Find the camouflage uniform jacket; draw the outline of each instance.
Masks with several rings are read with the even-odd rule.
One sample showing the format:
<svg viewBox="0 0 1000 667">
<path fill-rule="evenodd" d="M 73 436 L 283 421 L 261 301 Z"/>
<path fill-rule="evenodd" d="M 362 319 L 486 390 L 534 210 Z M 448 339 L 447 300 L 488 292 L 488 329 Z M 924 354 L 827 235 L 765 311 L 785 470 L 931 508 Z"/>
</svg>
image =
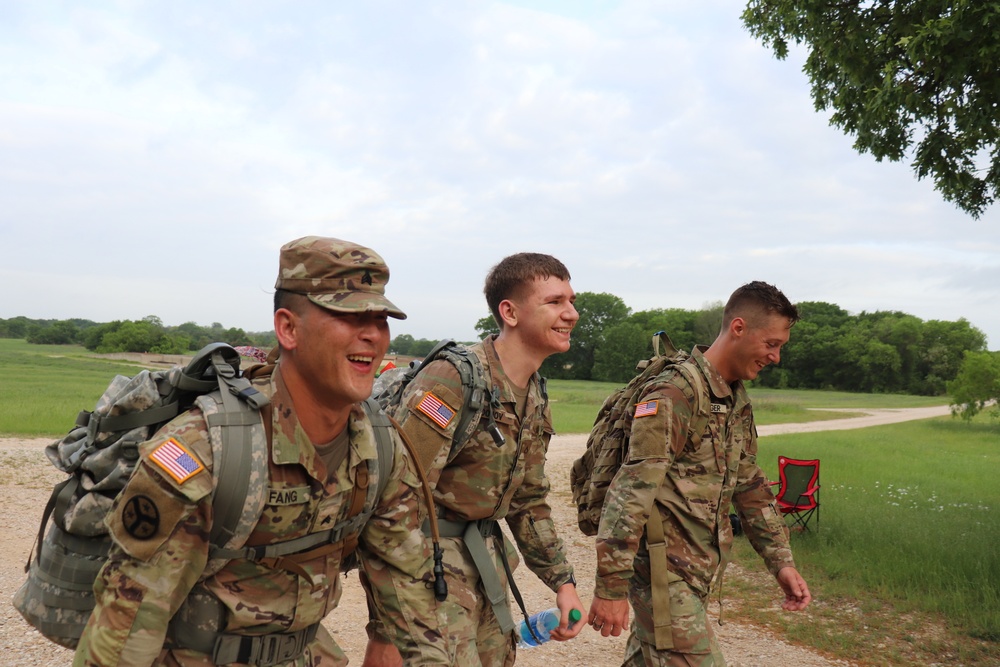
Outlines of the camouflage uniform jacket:
<svg viewBox="0 0 1000 667">
<path fill-rule="evenodd" d="M 423 461 L 431 463 L 425 467 L 440 517 L 451 521 L 506 520 L 526 564 L 546 585 L 555 590 L 571 578 L 573 571 L 566 559 L 563 544 L 556 532 L 547 498 L 550 485 L 544 470 L 547 448 L 553 431 L 547 402 L 542 395 L 537 375 L 530 379 L 523 420 L 516 415 L 514 392 L 497 355 L 492 337 L 470 347 L 478 357 L 491 386 L 498 390 L 501 410 L 494 410 L 494 418 L 506 442 L 499 448 L 485 428 L 479 428 L 457 451 L 452 451 L 452 441 L 464 402 L 460 377 L 454 366 L 446 360 L 431 362 L 406 389 L 395 416 L 418 450 Z M 454 413 L 450 420 L 435 419 L 419 408 L 428 394 L 432 394 Z"/>
<path fill-rule="evenodd" d="M 703 595 L 708 593 L 713 577 L 728 558 L 733 538 L 728 514 L 731 502 L 737 507 L 750 541 L 773 575 L 786 566 L 794 566 L 785 525 L 778 512 L 767 479 L 756 463 L 757 437 L 750 400 L 741 381 L 728 385 L 705 357 L 699 347 L 685 363 L 705 379 L 701 398 L 680 372 L 668 368 L 647 386 L 638 404 L 644 405 L 646 415 L 633 418 L 627 458 L 608 490 L 597 539 L 597 578 L 595 594 L 608 600 L 625 598 L 636 552 L 645 553 L 643 530 L 654 504 L 663 521 L 669 568 Z M 701 405 L 704 428 L 700 438 L 689 437 L 689 427 Z"/>
<path fill-rule="evenodd" d="M 187 667 L 212 665 L 211 655 L 174 647 L 166 635 L 168 622 L 192 590 L 208 592 L 225 607 L 225 632 L 252 635 L 298 631 L 317 623 L 338 604 L 341 593 L 340 569 L 343 543 L 300 563 L 299 573 L 284 569 L 273 561 L 254 562 L 246 559 L 230 560 L 215 574 L 203 579 L 208 557 L 208 536 L 211 524 L 212 454 L 203 413 L 194 409 L 178 417 L 140 447 L 141 461 L 125 489 L 120 493 L 107 520 L 114 543 L 110 558 L 99 574 L 95 586 L 96 607 L 78 647 L 74 665 L 179 665 Z M 375 434 L 360 405 L 355 405 L 349 419 L 350 449 L 338 469 L 329 475 L 295 415 L 277 368 L 271 377 L 254 381 L 255 387 L 272 398 L 272 436 L 265 505 L 246 544 L 269 544 L 324 530 L 346 517 L 357 471 L 376 455 Z M 418 503 L 418 479 L 397 438 L 392 473 L 376 509 L 360 540 L 392 566 L 414 575 L 428 556 L 420 526 L 424 513 Z M 169 439 L 184 447 L 205 469 L 179 483 L 150 457 Z M 343 654 L 323 628 L 301 657 L 281 664 L 291 666 L 346 664 Z M 140 532 L 126 527 L 130 501 L 141 496 L 159 513 L 159 524 L 154 531 Z"/>
</svg>

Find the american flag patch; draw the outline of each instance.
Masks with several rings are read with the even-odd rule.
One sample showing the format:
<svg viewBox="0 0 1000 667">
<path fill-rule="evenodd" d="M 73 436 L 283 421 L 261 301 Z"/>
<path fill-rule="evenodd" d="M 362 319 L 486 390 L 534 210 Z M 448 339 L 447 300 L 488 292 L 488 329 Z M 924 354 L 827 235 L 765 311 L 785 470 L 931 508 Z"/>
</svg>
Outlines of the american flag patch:
<svg viewBox="0 0 1000 667">
<path fill-rule="evenodd" d="M 179 483 L 182 483 L 204 469 L 203 465 L 182 445 L 176 439 L 170 438 L 154 450 L 149 458 Z"/>
<path fill-rule="evenodd" d="M 441 427 L 446 429 L 456 412 L 431 392 L 427 392 L 416 407 Z"/>
<path fill-rule="evenodd" d="M 657 400 L 652 400 L 637 404 L 636 403 L 634 417 L 635 418 L 651 416 L 657 414 L 659 401 Z"/>
</svg>

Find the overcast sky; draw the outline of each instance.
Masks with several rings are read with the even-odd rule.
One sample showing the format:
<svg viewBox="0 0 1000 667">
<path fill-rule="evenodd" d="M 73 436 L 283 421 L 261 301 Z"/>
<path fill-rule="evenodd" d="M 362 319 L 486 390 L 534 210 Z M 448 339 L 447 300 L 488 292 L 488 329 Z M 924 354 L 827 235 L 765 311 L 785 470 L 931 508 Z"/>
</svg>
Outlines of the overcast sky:
<svg viewBox="0 0 1000 667">
<path fill-rule="evenodd" d="M 375 248 L 391 266 L 388 296 L 411 316 L 392 330 L 419 338 L 475 338 L 474 323 L 488 313 L 480 289 L 489 266 L 513 251 L 551 252 L 568 264 L 576 291 L 610 292 L 636 311 L 661 307 L 697 308 L 726 298 L 740 284 L 757 278 L 779 285 L 793 301 L 827 301 L 851 311 L 900 310 L 925 320 L 966 318 L 1000 348 L 1000 213 L 994 208 L 977 221 L 941 200 L 929 181 L 916 181 L 908 164 L 878 163 L 853 151 L 850 140 L 813 109 L 799 51 L 782 63 L 747 34 L 738 19 L 742 2 L 702 1 L 328 2 L 63 2 L 7 0 L 0 8 L 0 317 L 136 319 L 155 314 L 169 325 L 218 322 L 252 331 L 271 330 L 271 300 L 280 244 L 308 233 L 346 238 Z"/>
</svg>

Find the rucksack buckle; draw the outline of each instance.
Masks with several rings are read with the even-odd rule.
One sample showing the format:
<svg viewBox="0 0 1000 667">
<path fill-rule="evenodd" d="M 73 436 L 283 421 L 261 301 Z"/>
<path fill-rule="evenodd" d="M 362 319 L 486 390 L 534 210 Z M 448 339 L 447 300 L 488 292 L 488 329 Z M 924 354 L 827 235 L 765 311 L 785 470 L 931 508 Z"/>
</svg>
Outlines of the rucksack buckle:
<svg viewBox="0 0 1000 667">
<path fill-rule="evenodd" d="M 304 633 L 295 633 L 291 634 L 276 634 L 264 636 L 260 648 L 260 654 L 256 661 L 257 666 L 271 665 L 290 661 L 298 657 L 304 649 Z"/>
<path fill-rule="evenodd" d="M 292 661 L 301 656 L 309 643 L 315 639 L 319 624 L 314 624 L 302 630 L 286 633 L 275 633 L 257 636 L 244 636 L 229 634 L 218 635 L 212 657 L 215 664 L 222 665 L 237 663 L 266 667 Z"/>
</svg>

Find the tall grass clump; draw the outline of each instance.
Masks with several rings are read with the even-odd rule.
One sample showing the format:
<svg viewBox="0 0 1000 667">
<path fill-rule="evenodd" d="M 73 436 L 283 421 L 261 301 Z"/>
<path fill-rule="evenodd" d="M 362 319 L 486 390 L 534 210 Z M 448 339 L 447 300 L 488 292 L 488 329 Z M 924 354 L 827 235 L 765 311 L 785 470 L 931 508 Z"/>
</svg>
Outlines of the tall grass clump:
<svg viewBox="0 0 1000 667">
<path fill-rule="evenodd" d="M 760 439 L 758 460 L 771 479 L 777 479 L 777 456 L 821 459 L 820 524 L 811 523 L 812 532 L 792 534 L 793 549 L 799 565 L 822 576 L 824 594 L 863 599 L 871 595 L 890 601 L 897 609 L 940 613 L 963 632 L 980 639 L 1000 642 L 1000 486 L 995 479 L 1000 460 L 1000 425 L 985 420 L 969 424 L 949 417 L 858 430 L 775 436 Z"/>
<path fill-rule="evenodd" d="M 141 369 L 133 365 L 110 361 L 92 356 L 84 348 L 77 346 L 30 345 L 23 340 L 11 339 L 0 339 L 0 406 L 0 436 L 59 436 L 70 430 L 80 409 L 92 409 L 115 374 L 133 375 Z"/>
</svg>

